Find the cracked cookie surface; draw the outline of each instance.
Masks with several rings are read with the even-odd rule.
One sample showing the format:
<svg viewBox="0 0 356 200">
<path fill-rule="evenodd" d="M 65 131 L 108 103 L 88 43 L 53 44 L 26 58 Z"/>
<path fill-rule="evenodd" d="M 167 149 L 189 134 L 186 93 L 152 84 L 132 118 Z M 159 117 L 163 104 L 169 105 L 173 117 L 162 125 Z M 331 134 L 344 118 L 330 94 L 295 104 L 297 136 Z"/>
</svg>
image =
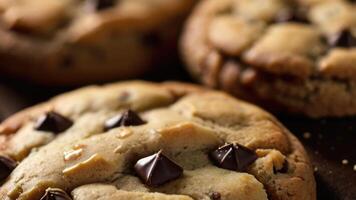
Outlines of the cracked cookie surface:
<svg viewBox="0 0 356 200">
<path fill-rule="evenodd" d="M 12 76 L 44 84 L 63 85 L 80 84 L 124 78 L 136 77 L 153 67 L 154 62 L 162 61 L 163 56 L 170 58 L 174 57 L 177 35 L 183 20 L 197 0 L 61 0 L 0 0 L 0 73 L 8 76 Z"/>
<path fill-rule="evenodd" d="M 264 105 L 296 113 L 302 113 L 312 117 L 333 116 L 343 116 L 356 114 L 356 89 L 355 84 L 356 60 L 356 6 L 353 1 L 343 0 L 332 1 L 324 0 L 265 0 L 223 0 L 219 1 L 209 0 L 200 3 L 192 14 L 187 24 L 182 38 L 181 51 L 190 71 L 198 80 L 211 87 L 221 88 L 233 94 Z"/>
<path fill-rule="evenodd" d="M 248 199 L 262 200 L 299 199 L 312 200 L 316 199 L 316 191 L 312 168 L 300 142 L 270 114 L 254 106 L 234 98 L 224 93 L 205 89 L 197 86 L 180 83 L 164 83 L 158 84 L 138 81 L 88 87 L 56 97 L 50 101 L 23 111 L 11 117 L 0 125 L 0 155 L 17 162 L 12 172 L 3 183 L 0 190 L 0 198 L 10 200 L 38 200 L 46 194 L 67 194 L 74 200 L 90 199 L 103 200 L 114 198 L 160 200 L 166 199 L 179 200 L 195 199 L 199 200 L 220 199 L 225 200 Z M 134 164 L 148 156 L 159 151 L 165 155 L 159 164 L 162 169 L 170 171 L 166 168 L 168 159 L 180 168 L 183 173 L 155 186 L 148 185 L 135 173 Z M 226 143 L 236 143 L 250 149 L 248 154 L 255 153 L 244 170 L 229 170 L 218 166 L 210 159 L 209 154 Z M 112 124 L 116 121 L 117 126 L 107 126 L 109 118 Z M 121 120 L 113 120 L 118 115 L 124 116 Z M 61 132 L 51 132 L 49 127 L 56 131 L 60 127 Z"/>
</svg>

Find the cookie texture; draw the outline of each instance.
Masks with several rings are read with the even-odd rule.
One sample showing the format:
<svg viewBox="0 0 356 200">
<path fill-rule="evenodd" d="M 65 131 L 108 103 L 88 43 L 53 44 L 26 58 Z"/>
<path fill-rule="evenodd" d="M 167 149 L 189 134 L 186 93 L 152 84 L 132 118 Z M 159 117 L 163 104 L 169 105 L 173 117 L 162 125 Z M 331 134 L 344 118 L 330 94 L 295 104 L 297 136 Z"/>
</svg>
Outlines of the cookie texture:
<svg viewBox="0 0 356 200">
<path fill-rule="evenodd" d="M 316 191 L 312 168 L 300 142 L 270 114 L 254 106 L 234 98 L 224 93 L 213 91 L 192 85 L 168 82 L 159 84 L 134 81 L 101 86 L 92 86 L 59 96 L 47 102 L 23 111 L 11 117 L 0 125 L 0 155 L 18 162 L 17 166 L 2 184 L 0 190 L 0 199 L 13 200 L 35 200 L 53 195 L 76 200 L 142 199 L 153 200 L 205 200 L 268 199 L 272 200 L 293 199 L 316 200 Z M 219 159 L 216 149 L 227 144 L 237 144 L 235 151 L 242 156 L 238 161 L 246 166 L 244 170 L 232 170 L 214 163 L 209 155 L 213 154 Z M 49 111 L 72 121 L 72 125 L 60 133 L 35 129 L 39 118 Z M 123 115 L 120 126 L 105 127 L 106 121 L 114 119 L 116 115 Z M 62 120 L 56 120 L 56 124 L 63 124 Z M 218 150 L 225 150 L 229 145 Z"/>
<path fill-rule="evenodd" d="M 181 50 L 188 69 L 194 77 L 206 85 L 217 88 L 221 88 L 233 94 L 255 102 L 270 108 L 316 117 L 331 116 L 344 116 L 356 114 L 356 83 L 355 79 L 356 67 L 356 6 L 354 1 L 340 0 L 333 1 L 325 0 L 223 0 L 219 1 L 209 0 L 200 3 L 188 20 L 181 42 Z"/>
<path fill-rule="evenodd" d="M 182 21 L 196 1 L 192 0 L 85 0 L 81 1 L 71 0 L 0 0 L 0 73 L 4 76 L 12 76 L 47 85 L 70 85 L 137 77 L 153 67 L 159 61 L 172 59 L 175 54 L 177 36 Z"/>
</svg>

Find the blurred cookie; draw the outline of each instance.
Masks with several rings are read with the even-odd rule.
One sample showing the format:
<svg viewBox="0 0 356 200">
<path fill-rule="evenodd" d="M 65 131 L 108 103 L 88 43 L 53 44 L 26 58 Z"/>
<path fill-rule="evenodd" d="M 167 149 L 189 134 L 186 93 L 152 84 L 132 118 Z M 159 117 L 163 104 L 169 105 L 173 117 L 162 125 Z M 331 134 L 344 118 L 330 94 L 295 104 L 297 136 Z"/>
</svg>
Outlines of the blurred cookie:
<svg viewBox="0 0 356 200">
<path fill-rule="evenodd" d="M 182 53 L 190 71 L 199 80 L 206 85 L 223 89 L 231 93 L 259 103 L 267 107 L 276 107 L 296 113 L 302 113 L 313 117 L 330 116 L 343 116 L 356 114 L 356 8 L 354 1 L 339 0 L 335 1 L 323 0 L 223 0 L 218 1 L 208 0 L 200 3 L 188 21 L 182 41 Z"/>
<path fill-rule="evenodd" d="M 230 200 L 242 199 L 255 200 L 278 200 L 282 199 L 295 200 L 316 200 L 316 191 L 312 168 L 303 147 L 295 137 L 272 116 L 261 109 L 220 92 L 207 90 L 193 85 L 177 83 L 124 82 L 110 85 L 88 87 L 55 98 L 46 103 L 25 110 L 11 117 L 0 125 L 0 185 L 0 199 L 32 200 L 36 199 L 95 200 L 127 199 L 134 200 L 191 200 L 195 199 Z"/>
<path fill-rule="evenodd" d="M 81 1 L 69 0 L 0 0 L 0 72 L 2 76 L 12 76 L 47 85 L 66 85 L 81 84 L 136 77 L 144 73 L 159 61 L 171 59 L 175 55 L 177 35 L 182 21 L 193 5 L 197 0 L 85 0 Z"/>
</svg>

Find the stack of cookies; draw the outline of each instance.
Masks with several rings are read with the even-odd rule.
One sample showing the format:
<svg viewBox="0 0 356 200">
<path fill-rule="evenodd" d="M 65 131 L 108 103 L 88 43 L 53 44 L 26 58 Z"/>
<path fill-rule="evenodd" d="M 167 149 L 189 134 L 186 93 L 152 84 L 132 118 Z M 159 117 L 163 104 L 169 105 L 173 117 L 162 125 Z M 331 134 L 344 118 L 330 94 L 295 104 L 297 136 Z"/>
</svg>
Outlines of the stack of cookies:
<svg viewBox="0 0 356 200">
<path fill-rule="evenodd" d="M 14 114 L 0 123 L 0 200 L 259 200 L 317 200 L 317 195 L 314 168 L 301 142 L 272 115 L 251 103 L 258 104 L 269 110 L 289 116 L 297 114 L 303 118 L 340 117 L 356 115 L 356 5 L 353 1 L 341 0 L 79 0 L 0 0 L 0 69 L 1 83 L 27 87 L 52 94 L 55 86 L 74 86 L 121 80 L 120 82 L 88 86 L 63 94 Z M 185 70 L 202 85 L 171 81 L 160 71 L 163 83 L 132 80 L 127 82 L 122 80 L 143 77 L 152 80 L 151 73 L 168 61 L 174 61 L 179 51 Z M 1 102 L 7 108 L 12 102 L 0 94 Z M 176 72 L 172 63 L 166 71 Z M 188 80 L 183 74 L 178 80 Z"/>
</svg>

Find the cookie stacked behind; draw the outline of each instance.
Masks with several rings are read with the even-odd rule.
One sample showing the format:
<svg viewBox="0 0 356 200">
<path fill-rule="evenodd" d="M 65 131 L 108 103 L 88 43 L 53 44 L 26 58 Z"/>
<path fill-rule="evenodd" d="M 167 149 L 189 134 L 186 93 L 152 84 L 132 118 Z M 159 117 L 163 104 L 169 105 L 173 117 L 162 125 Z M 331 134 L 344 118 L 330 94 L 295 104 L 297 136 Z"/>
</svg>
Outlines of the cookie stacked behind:
<svg viewBox="0 0 356 200">
<path fill-rule="evenodd" d="M 182 41 L 182 53 L 190 71 L 199 80 L 208 86 L 221 88 L 231 93 L 270 107 L 276 107 L 296 113 L 302 113 L 313 117 L 330 116 L 343 116 L 356 114 L 356 5 L 352 1 L 342 0 L 337 1 L 319 0 L 293 0 L 289 1 L 281 0 L 208 0 L 200 3 L 189 19 Z"/>
<path fill-rule="evenodd" d="M 82 84 L 124 78 L 136 77 L 149 69 L 158 61 L 173 58 L 178 31 L 182 21 L 195 2 L 195 0 L 85 0 L 81 1 L 71 0 L 0 0 L 0 72 L 3 77 L 12 76 L 43 84 L 61 85 Z"/>
<path fill-rule="evenodd" d="M 223 93 L 204 89 L 191 85 L 179 83 L 170 83 L 156 84 L 144 82 L 128 82 L 96 87 L 90 87 L 59 96 L 48 102 L 18 113 L 0 125 L 0 199 L 23 200 L 53 199 L 76 200 L 108 200 L 112 199 L 153 200 L 191 200 L 195 199 L 232 200 L 240 199 L 259 200 L 277 200 L 281 199 L 296 200 L 316 200 L 316 194 L 312 168 L 305 152 L 299 141 L 272 116 L 259 108 L 243 102 Z"/>
</svg>

